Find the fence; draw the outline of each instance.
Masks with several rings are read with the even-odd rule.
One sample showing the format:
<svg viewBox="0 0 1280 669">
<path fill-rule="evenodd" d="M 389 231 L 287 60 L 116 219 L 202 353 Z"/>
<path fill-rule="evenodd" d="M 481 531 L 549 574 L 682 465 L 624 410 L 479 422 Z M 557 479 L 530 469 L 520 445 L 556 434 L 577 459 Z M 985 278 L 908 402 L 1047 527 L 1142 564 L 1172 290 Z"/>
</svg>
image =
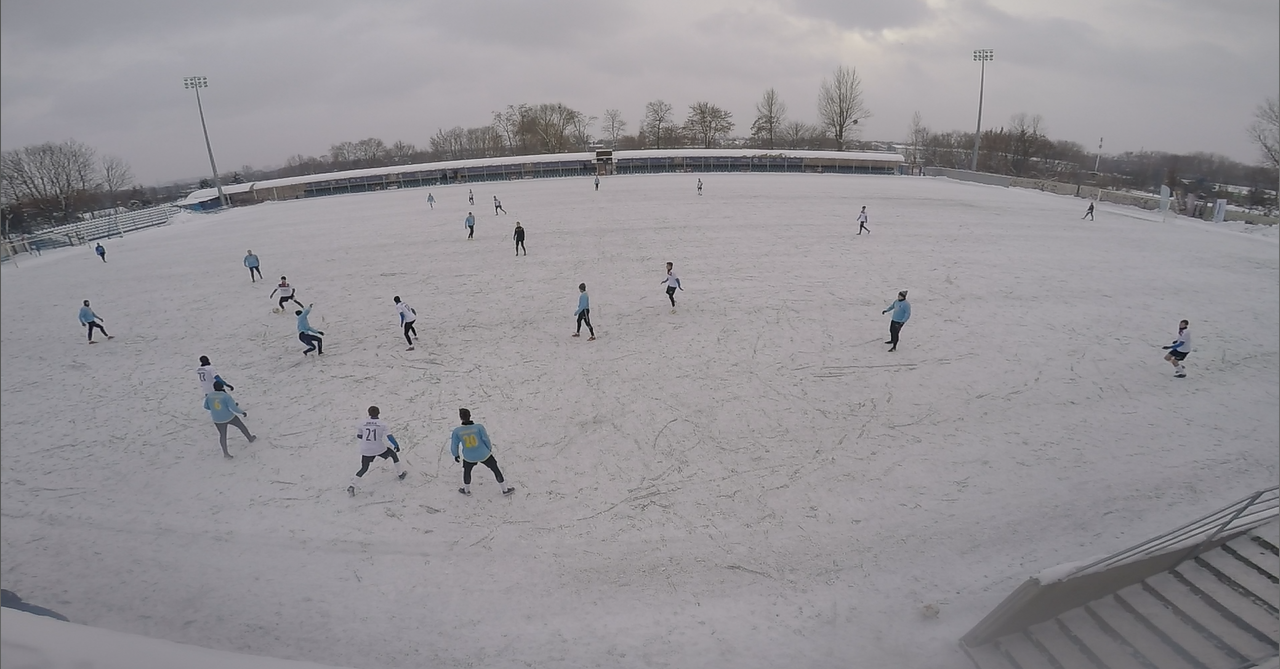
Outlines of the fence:
<svg viewBox="0 0 1280 669">
<path fill-rule="evenodd" d="M 38 252 L 54 248 L 84 244 L 107 238 L 122 236 L 127 233 L 167 224 L 180 209 L 173 205 L 166 204 L 78 222 L 43 230 L 35 234 L 18 239 L 7 240 L 5 244 L 5 256 L 22 252 Z"/>
</svg>

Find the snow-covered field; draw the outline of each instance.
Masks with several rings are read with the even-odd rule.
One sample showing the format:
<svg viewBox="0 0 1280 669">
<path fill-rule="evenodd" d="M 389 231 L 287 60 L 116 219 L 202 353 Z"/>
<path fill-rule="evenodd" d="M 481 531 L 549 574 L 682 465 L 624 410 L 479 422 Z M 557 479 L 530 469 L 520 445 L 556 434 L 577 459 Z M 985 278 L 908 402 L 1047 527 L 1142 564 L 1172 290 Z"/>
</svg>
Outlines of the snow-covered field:
<svg viewBox="0 0 1280 669">
<path fill-rule="evenodd" d="M 955 641 L 1025 578 L 1053 565 L 1118 550 L 1278 480 L 1280 255 L 1274 235 L 1248 235 L 1187 221 L 1162 223 L 1104 203 L 1091 223 L 1076 199 L 934 179 L 800 175 L 703 175 L 705 196 L 695 195 L 696 174 L 589 179 L 474 184 L 476 207 L 466 206 L 466 187 L 412 191 L 332 197 L 227 211 L 110 241 L 106 265 L 87 248 L 61 250 L 2 269 L 2 574 L 4 587 L 81 623 L 213 648 L 354 667 L 965 667 Z M 477 467 L 471 499 L 456 493 L 461 474 L 444 445 L 463 405 L 487 426 L 516 495 L 503 499 L 487 469 Z M 344 490 L 360 459 L 351 429 L 369 404 L 377 404 L 405 448 L 409 479 L 398 483 L 386 462 L 375 462 L 356 498 Z M 257 444 L 229 435 L 234 460 L 223 460 L 193 371 L 203 353 L 233 385 Z M 251 284 L 240 260 L 248 248 L 260 255 L 268 280 L 286 273 L 326 334 L 324 358 L 303 358 L 291 314 L 271 314 L 273 281 Z M 1196 338 L 1187 379 L 1174 379 L 1161 351 L 1186 317 Z M 887 305 L 904 288 L 914 308 L 897 353 L 886 353 Z M 88 347 L 75 318 L 81 300 L 90 299 L 116 340 Z M 598 341 L 570 338 L 579 281 L 588 283 Z M 418 310 L 421 345 L 405 352 L 391 299 L 398 294 Z M 659 281 L 671 260 L 686 286 L 672 315 Z M 512 257 L 515 219 L 528 229 L 528 257 Z M 872 235 L 854 236 L 858 206 L 868 206 Z M 478 214 L 477 239 L 467 242 L 462 222 L 469 208 Z M 492 215 L 494 193 L 511 214 Z"/>
</svg>

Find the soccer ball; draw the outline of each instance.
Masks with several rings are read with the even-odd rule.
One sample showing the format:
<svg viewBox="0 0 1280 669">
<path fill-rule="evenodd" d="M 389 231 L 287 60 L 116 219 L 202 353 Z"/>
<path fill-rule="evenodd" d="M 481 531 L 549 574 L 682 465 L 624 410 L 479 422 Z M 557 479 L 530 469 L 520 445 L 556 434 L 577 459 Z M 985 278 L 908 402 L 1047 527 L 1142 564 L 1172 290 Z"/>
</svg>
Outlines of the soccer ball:
<svg viewBox="0 0 1280 669">
<path fill-rule="evenodd" d="M 282 308 L 276 307 L 272 309 L 272 313 L 278 314 L 282 312 Z"/>
</svg>

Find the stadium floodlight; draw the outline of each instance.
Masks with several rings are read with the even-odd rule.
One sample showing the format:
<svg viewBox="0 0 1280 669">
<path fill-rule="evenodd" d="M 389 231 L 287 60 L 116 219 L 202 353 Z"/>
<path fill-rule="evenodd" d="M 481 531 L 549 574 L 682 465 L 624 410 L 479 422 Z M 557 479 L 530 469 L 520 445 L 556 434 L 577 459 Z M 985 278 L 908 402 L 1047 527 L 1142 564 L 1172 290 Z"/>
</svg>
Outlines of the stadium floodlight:
<svg viewBox="0 0 1280 669">
<path fill-rule="evenodd" d="M 981 132 L 981 121 L 985 80 L 985 63 L 994 60 L 994 51 L 990 49 L 973 50 L 973 60 L 981 63 L 980 91 L 977 122 L 977 129 L 975 133 L 975 139 L 971 167 L 971 171 L 977 171 Z"/>
<path fill-rule="evenodd" d="M 229 206 L 228 199 L 222 189 L 203 113 L 199 90 L 208 87 L 207 77 L 199 76 L 183 78 L 184 88 L 195 90 L 200 119 L 213 175 L 213 181 L 218 193 L 219 201 L 223 207 Z"/>
</svg>

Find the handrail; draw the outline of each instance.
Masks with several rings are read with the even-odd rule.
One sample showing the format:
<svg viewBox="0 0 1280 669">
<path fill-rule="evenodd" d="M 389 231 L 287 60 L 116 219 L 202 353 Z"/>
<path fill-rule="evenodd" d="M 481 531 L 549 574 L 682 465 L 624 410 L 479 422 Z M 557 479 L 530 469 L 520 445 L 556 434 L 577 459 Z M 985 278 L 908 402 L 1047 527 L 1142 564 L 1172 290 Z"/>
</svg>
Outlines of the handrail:
<svg viewBox="0 0 1280 669">
<path fill-rule="evenodd" d="M 1190 546 L 1209 543 L 1229 530 L 1248 530 L 1280 514 L 1280 484 L 1257 491 L 1235 502 L 1173 530 L 1072 570 L 1063 578 L 1070 578 L 1099 567 L 1108 568 L 1135 557 L 1148 555 L 1175 545 L 1190 541 L 1207 532 L 1208 536 L 1194 541 Z"/>
</svg>

